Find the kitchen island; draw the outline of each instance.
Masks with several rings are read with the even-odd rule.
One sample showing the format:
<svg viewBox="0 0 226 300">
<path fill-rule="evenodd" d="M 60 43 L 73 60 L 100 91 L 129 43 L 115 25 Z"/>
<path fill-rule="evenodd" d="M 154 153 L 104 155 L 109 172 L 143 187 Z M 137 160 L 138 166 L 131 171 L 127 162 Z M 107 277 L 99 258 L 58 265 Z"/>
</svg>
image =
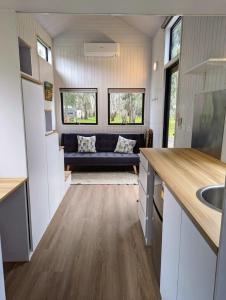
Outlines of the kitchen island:
<svg viewBox="0 0 226 300">
<path fill-rule="evenodd" d="M 161 272 L 160 289 L 163 300 L 191 300 L 202 300 L 213 299 L 214 295 L 216 268 L 220 237 L 221 221 L 222 214 L 206 205 L 197 198 L 196 193 L 201 188 L 212 185 L 224 185 L 225 181 L 226 168 L 226 164 L 199 151 L 194 149 L 141 149 L 140 181 L 140 195 L 146 190 L 146 203 L 145 207 L 149 209 L 144 222 L 140 216 L 144 202 L 140 196 L 138 206 L 138 213 L 143 227 L 144 235 L 148 233 L 148 244 L 152 244 L 154 231 L 153 222 L 147 221 L 152 219 L 154 191 L 154 184 L 156 176 L 163 182 L 164 195 L 163 200 L 162 235 L 161 258 Z"/>
</svg>

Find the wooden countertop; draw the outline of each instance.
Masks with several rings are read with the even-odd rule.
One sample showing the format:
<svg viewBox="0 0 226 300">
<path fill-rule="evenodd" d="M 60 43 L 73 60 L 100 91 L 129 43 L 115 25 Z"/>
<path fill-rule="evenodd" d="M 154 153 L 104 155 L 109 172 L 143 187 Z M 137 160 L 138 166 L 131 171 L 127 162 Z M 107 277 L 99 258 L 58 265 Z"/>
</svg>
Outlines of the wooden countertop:
<svg viewBox="0 0 226 300">
<path fill-rule="evenodd" d="M 26 181 L 26 178 L 0 178 L 0 202 L 2 201 L 14 191 Z"/>
<path fill-rule="evenodd" d="M 214 251 L 217 253 L 219 245 L 221 220 L 222 214 L 204 204 L 197 198 L 196 194 L 197 190 L 203 187 L 211 185 L 225 184 L 226 164 L 212 157 L 194 149 L 154 149 L 142 148 L 141 151 L 148 160 L 152 167 L 165 183 L 179 203 L 190 217 L 200 232 Z"/>
</svg>

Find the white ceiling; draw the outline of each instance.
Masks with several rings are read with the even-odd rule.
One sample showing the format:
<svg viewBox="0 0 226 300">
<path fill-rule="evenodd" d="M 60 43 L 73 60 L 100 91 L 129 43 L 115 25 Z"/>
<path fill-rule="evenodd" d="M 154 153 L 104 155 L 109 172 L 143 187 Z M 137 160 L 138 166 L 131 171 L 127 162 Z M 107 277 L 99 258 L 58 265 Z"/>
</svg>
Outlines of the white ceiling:
<svg viewBox="0 0 226 300">
<path fill-rule="evenodd" d="M 118 17 L 112 16 L 94 15 L 96 16 L 88 15 L 82 15 L 60 14 L 35 14 L 35 16 L 38 21 L 47 31 L 50 35 L 54 38 L 64 33 L 70 33 L 77 37 L 82 37 L 85 39 L 91 39 L 93 35 L 95 37 L 99 37 L 103 39 L 110 39 L 114 40 L 114 32 L 118 32 L 120 34 L 121 30 L 121 35 L 125 36 L 142 34 L 149 38 L 151 38 L 160 27 L 165 17 L 155 16 L 122 16 Z"/>
<path fill-rule="evenodd" d="M 44 12 L 64 13 L 89 14 L 123 14 L 138 15 L 142 14 L 163 15 L 219 15 L 226 14 L 226 0 L 150 0 L 78 0 L 6 0 L 0 0 L 0 8 L 10 8 L 22 12 L 37 12 L 35 13 Z"/>
<path fill-rule="evenodd" d="M 152 37 L 161 26 L 165 18 L 166 17 L 158 16 L 139 16 L 135 15 L 137 16 L 124 16 L 120 17 L 122 20 L 126 22 L 133 27 L 139 30 L 150 37 Z"/>
</svg>

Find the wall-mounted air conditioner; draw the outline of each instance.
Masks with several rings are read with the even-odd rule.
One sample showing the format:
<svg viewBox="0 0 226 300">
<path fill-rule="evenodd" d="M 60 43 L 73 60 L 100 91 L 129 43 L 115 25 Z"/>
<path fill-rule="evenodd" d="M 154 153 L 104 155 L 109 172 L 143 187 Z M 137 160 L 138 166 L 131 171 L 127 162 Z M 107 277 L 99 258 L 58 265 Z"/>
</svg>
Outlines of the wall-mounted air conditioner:
<svg viewBox="0 0 226 300">
<path fill-rule="evenodd" d="M 105 57 L 115 57 L 119 56 L 120 52 L 120 44 L 118 43 L 84 43 L 84 55 L 86 56 Z"/>
</svg>

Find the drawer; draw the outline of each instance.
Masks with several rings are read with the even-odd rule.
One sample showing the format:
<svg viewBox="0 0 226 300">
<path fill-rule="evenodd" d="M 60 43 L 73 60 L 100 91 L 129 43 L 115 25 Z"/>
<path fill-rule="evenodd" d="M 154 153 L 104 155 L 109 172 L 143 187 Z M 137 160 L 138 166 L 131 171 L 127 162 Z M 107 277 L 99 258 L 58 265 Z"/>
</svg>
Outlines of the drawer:
<svg viewBox="0 0 226 300">
<path fill-rule="evenodd" d="M 139 181 L 143 188 L 145 193 L 147 194 L 148 192 L 148 186 L 149 176 L 150 178 L 148 171 L 147 173 L 143 166 L 141 162 L 140 164 L 139 173 Z"/>
<path fill-rule="evenodd" d="M 140 162 L 145 170 L 147 172 L 148 172 L 149 166 L 149 165 L 148 161 L 142 153 L 140 153 Z"/>
<path fill-rule="evenodd" d="M 139 182 L 139 201 L 143 209 L 145 215 L 147 215 L 147 201 L 149 197 L 145 192 L 141 184 Z"/>
<path fill-rule="evenodd" d="M 144 213 L 143 209 L 139 201 L 138 206 L 138 215 L 141 225 L 144 236 L 145 238 L 146 236 L 146 217 Z"/>
</svg>

